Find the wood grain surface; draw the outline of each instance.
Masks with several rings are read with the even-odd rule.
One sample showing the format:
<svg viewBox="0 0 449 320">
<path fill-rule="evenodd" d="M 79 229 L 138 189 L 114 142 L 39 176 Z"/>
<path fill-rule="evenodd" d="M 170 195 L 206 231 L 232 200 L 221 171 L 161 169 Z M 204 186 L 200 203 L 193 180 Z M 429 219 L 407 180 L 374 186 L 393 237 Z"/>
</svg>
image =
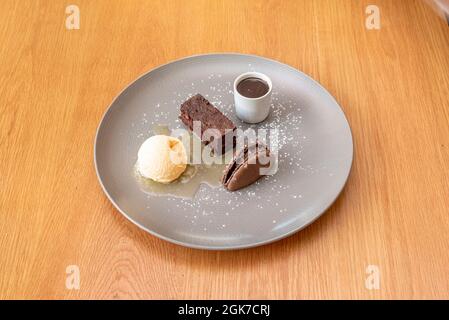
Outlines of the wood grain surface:
<svg viewBox="0 0 449 320">
<path fill-rule="evenodd" d="M 1 0 L 0 9 L 0 298 L 277 298 L 298 299 L 321 298 L 449 298 L 449 26 L 428 6 L 420 0 L 315 0 L 291 1 L 209 0 L 197 1 L 75 0 L 71 1 Z M 353 131 L 355 146 L 354 166 L 345 190 L 328 212 L 314 224 L 291 237 L 270 245 L 241 251 L 213 252 L 190 249 L 167 243 L 138 229 L 115 210 L 100 188 L 93 165 L 93 145 L 96 129 L 103 113 L 112 100 L 126 85 L 151 68 L 185 56 L 211 52 L 237 52 L 261 55 L 292 65 L 315 78 L 331 92 L 344 109 Z M 366 8 L 370 3 L 380 7 L 381 30 L 365 29 Z M 65 9 L 70 3 L 80 7 L 80 30 L 67 30 Z M 80 270 L 80 290 L 66 289 L 66 267 L 77 264 Z M 365 285 L 368 265 L 379 266 L 380 289 L 369 290 Z"/>
</svg>

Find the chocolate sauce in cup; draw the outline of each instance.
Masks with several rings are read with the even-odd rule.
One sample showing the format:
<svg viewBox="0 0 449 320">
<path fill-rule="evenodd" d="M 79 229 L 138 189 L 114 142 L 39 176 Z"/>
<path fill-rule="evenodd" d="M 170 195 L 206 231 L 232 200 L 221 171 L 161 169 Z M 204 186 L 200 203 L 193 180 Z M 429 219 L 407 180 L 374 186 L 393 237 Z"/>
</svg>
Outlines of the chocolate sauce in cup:
<svg viewBox="0 0 449 320">
<path fill-rule="evenodd" d="M 270 89 L 268 83 L 262 79 L 254 77 L 244 79 L 237 84 L 237 91 L 243 96 L 249 98 L 256 98 L 264 96 L 269 90 Z"/>
<path fill-rule="evenodd" d="M 266 119 L 270 110 L 271 101 L 272 83 L 270 78 L 264 74 L 256 72 L 247 72 L 237 77 L 234 82 L 234 96 L 235 108 L 238 118 L 247 123 L 259 123 Z"/>
</svg>

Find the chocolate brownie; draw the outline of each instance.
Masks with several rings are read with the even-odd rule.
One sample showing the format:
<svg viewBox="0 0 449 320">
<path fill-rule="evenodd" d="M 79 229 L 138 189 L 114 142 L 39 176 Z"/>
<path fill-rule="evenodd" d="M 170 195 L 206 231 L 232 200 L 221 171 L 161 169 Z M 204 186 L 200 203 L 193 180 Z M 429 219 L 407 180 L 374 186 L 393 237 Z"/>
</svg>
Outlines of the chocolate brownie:
<svg viewBox="0 0 449 320">
<path fill-rule="evenodd" d="M 215 107 L 205 98 L 201 94 L 197 94 L 181 104 L 180 112 L 181 112 L 179 119 L 192 131 L 194 131 L 194 121 L 198 121 L 201 125 L 201 141 L 206 145 L 210 145 L 217 154 L 222 154 L 229 148 L 235 146 L 235 139 L 234 132 L 237 126 Z M 208 129 L 216 129 L 211 136 L 204 135 L 204 132 Z"/>
</svg>

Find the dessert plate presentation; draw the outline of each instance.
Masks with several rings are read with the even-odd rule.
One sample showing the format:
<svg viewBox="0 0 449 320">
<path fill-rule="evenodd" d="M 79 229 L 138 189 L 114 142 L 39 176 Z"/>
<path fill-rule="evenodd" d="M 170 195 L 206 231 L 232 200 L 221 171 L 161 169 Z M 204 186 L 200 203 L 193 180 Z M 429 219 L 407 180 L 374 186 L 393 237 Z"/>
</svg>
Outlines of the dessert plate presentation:
<svg viewBox="0 0 449 320">
<path fill-rule="evenodd" d="M 218 250 L 247 248 L 269 243 L 287 236 L 312 223 L 335 201 L 345 184 L 351 168 L 353 155 L 353 143 L 350 128 L 342 110 L 334 99 L 322 86 L 300 71 L 276 61 L 256 56 L 239 54 L 209 54 L 185 58 L 159 67 L 141 76 L 120 93 L 106 112 L 98 128 L 94 153 L 96 170 L 102 188 L 115 207 L 128 219 L 149 233 L 171 242 L 189 247 Z M 167 153 L 175 150 L 179 159 L 190 159 L 190 151 L 182 138 L 173 134 L 181 128 L 194 141 L 196 136 L 192 132 L 192 119 L 222 130 L 265 130 L 276 134 L 275 150 L 259 141 L 237 152 L 232 140 L 230 151 L 215 146 L 217 139 L 209 141 L 198 139 L 201 150 L 218 149 L 226 160 L 221 164 L 188 164 L 167 165 Z M 255 176 L 255 168 L 264 167 L 260 163 L 240 165 L 238 159 L 251 159 L 249 150 L 265 150 L 272 160 L 275 154 L 277 171 Z M 250 113 L 259 108 L 265 110 L 256 114 Z M 241 91 L 241 95 L 236 93 L 236 85 Z M 167 150 L 160 146 L 170 146 Z"/>
</svg>

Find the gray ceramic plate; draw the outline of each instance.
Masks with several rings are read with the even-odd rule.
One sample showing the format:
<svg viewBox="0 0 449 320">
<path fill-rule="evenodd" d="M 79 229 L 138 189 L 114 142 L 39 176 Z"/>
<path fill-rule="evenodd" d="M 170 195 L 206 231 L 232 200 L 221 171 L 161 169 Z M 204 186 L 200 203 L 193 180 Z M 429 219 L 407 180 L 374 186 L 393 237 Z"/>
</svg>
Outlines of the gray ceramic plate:
<svg viewBox="0 0 449 320">
<path fill-rule="evenodd" d="M 234 249 L 251 247 L 269 243 L 287 236 L 303 228 L 318 218 L 335 200 L 344 186 L 350 171 L 353 155 L 353 143 L 350 128 L 343 112 L 335 100 L 323 87 L 303 73 L 287 65 L 261 57 L 238 54 L 210 54 L 190 57 L 161 66 L 145 74 L 128 86 L 114 101 L 105 114 L 98 129 L 95 144 L 95 164 L 99 180 L 108 198 L 123 215 L 138 226 L 156 236 L 177 244 L 201 249 Z M 237 76 L 245 71 L 258 71 L 270 76 L 273 82 L 273 103 L 270 117 L 259 126 L 279 129 L 279 170 L 276 175 L 261 179 L 258 183 L 234 193 L 228 192 L 222 188 L 212 188 L 203 184 L 193 200 L 171 197 L 149 195 L 142 190 L 132 173 L 138 149 L 142 142 L 153 134 L 153 125 L 166 124 L 173 128 L 183 127 L 177 119 L 180 104 L 192 94 L 201 93 L 231 118 L 238 127 L 247 127 L 235 117 L 233 109 L 232 83 Z"/>
</svg>

